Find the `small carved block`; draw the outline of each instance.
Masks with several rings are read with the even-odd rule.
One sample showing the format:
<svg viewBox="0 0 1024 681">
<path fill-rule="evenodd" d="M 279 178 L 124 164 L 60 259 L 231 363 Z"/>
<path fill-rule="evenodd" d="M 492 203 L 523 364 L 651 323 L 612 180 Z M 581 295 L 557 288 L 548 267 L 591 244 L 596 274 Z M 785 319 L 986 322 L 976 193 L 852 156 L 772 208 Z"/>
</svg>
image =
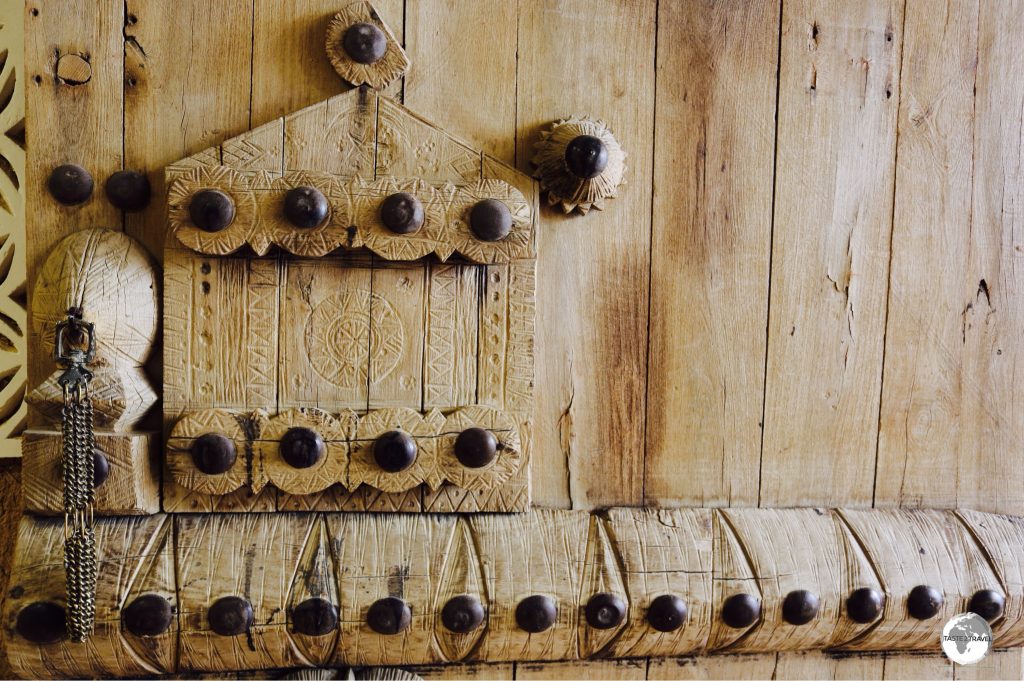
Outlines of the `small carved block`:
<svg viewBox="0 0 1024 681">
<path fill-rule="evenodd" d="M 560 205 L 565 214 L 577 210 L 584 215 L 592 208 L 603 210 L 606 201 L 616 196 L 625 174 L 625 153 L 605 123 L 591 118 L 574 116 L 554 123 L 549 130 L 542 131 L 532 161 L 536 169 L 535 175 L 547 195 L 549 205 Z"/>
<path fill-rule="evenodd" d="M 410 65 L 409 58 L 370 2 L 356 2 L 347 6 L 332 18 L 327 33 L 326 51 L 333 67 L 344 80 L 354 85 L 368 85 L 380 90 L 404 74 Z"/>
<path fill-rule="evenodd" d="M 137 515 L 158 513 L 160 509 L 158 454 L 156 448 L 159 439 L 149 433 L 120 433 L 96 431 L 96 454 L 105 464 L 96 466 L 97 472 L 105 469 L 105 475 L 98 475 L 95 488 L 95 510 L 98 515 Z M 63 514 L 62 451 L 62 435 L 55 431 L 29 430 L 23 436 L 22 482 L 25 510 L 42 514 Z"/>
</svg>

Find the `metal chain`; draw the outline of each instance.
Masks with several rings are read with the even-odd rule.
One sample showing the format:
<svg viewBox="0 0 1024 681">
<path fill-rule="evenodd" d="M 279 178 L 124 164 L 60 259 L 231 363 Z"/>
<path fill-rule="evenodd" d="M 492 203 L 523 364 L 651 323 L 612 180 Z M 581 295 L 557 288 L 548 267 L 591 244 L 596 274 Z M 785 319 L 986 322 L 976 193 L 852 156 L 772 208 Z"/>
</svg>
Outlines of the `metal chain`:
<svg viewBox="0 0 1024 681">
<path fill-rule="evenodd" d="M 83 642 L 93 633 L 95 618 L 95 596 L 97 571 L 93 505 L 94 453 L 95 446 L 93 408 L 89 392 L 89 381 L 92 376 L 85 366 L 94 356 L 94 343 L 92 325 L 81 321 L 81 310 L 69 310 L 67 319 L 57 324 L 55 355 L 57 360 L 66 370 L 57 381 L 63 388 L 62 433 L 62 461 L 65 525 L 64 532 L 65 542 L 64 561 L 66 577 L 68 633 L 72 641 Z M 89 349 L 75 348 L 68 338 L 73 334 L 85 331 Z"/>
</svg>

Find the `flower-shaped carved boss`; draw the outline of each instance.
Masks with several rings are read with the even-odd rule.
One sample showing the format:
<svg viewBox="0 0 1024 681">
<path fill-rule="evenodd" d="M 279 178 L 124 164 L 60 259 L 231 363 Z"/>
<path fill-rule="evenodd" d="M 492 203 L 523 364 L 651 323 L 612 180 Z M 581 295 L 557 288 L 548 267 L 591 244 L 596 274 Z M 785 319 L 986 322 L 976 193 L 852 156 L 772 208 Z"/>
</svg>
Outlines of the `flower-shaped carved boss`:
<svg viewBox="0 0 1024 681">
<path fill-rule="evenodd" d="M 327 34 L 327 55 L 341 77 L 359 87 L 273 121 L 166 168 L 169 232 L 165 254 L 165 448 L 164 507 L 168 512 L 219 509 L 238 511 L 301 510 L 516 511 L 529 507 L 528 453 L 532 409 L 536 202 L 535 181 L 452 136 L 378 91 L 409 66 L 403 50 L 371 5 L 358 1 L 334 17 Z"/>
</svg>

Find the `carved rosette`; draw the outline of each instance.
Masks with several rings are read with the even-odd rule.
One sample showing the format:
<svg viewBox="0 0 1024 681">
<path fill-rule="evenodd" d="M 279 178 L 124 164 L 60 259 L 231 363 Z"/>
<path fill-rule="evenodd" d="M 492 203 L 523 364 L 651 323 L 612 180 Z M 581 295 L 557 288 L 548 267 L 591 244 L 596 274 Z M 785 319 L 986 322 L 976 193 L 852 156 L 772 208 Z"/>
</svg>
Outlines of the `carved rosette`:
<svg viewBox="0 0 1024 681">
<path fill-rule="evenodd" d="M 346 81 L 354 86 L 368 85 L 376 89 L 382 89 L 395 80 L 402 77 L 410 64 L 408 57 L 388 26 L 384 23 L 371 3 L 367 2 L 355 2 L 345 7 L 333 17 L 328 27 L 326 38 L 326 49 L 328 57 L 335 71 Z M 368 64 L 361 63 L 353 59 L 346 51 L 343 45 L 345 33 L 353 25 L 358 23 L 369 24 L 378 28 L 383 34 L 386 40 L 385 52 L 379 59 Z"/>
<path fill-rule="evenodd" d="M 193 184 L 174 182 L 168 192 L 168 217 L 173 232 L 181 243 L 192 250 L 213 255 L 226 255 L 239 249 L 251 238 L 256 222 L 256 194 L 250 190 L 259 186 L 268 187 L 272 179 L 262 172 L 244 174 L 230 168 L 221 166 L 201 166 L 188 174 Z M 231 223 L 224 229 L 218 232 L 208 232 L 195 225 L 190 216 L 189 207 L 194 193 L 204 189 L 220 190 L 233 200 L 235 213 Z"/>
<path fill-rule="evenodd" d="M 255 489 L 262 489 L 266 481 L 261 465 L 250 466 L 245 454 L 250 440 L 267 418 L 265 412 L 257 411 L 250 415 L 240 415 L 217 409 L 207 409 L 186 415 L 176 423 L 170 434 L 167 445 L 166 463 L 172 478 L 181 486 L 203 494 L 224 495 L 248 485 Z M 233 464 L 227 471 L 217 474 L 208 474 L 199 470 L 194 463 L 191 452 L 194 440 L 208 433 L 223 435 L 234 443 L 236 457 Z"/>
<path fill-rule="evenodd" d="M 302 494 L 323 491 L 345 475 L 347 442 L 356 419 L 354 412 L 344 412 L 337 418 L 317 409 L 291 409 L 271 418 L 261 430 L 259 438 L 254 444 L 268 482 L 285 492 Z M 295 468 L 282 457 L 280 442 L 291 428 L 307 428 L 319 434 L 324 441 L 324 455 L 317 463 L 307 468 Z"/>
<path fill-rule="evenodd" d="M 481 406 L 472 406 L 454 412 L 446 419 L 438 445 L 438 463 L 446 479 L 456 486 L 472 491 L 490 490 L 508 481 L 523 464 L 523 452 L 521 447 L 519 430 L 515 421 L 510 415 L 492 408 Z M 479 427 L 490 431 L 498 441 L 498 454 L 494 461 L 480 468 L 470 468 L 462 465 L 456 457 L 453 446 L 460 432 L 472 427 Z"/>
<path fill-rule="evenodd" d="M 360 420 L 351 447 L 351 457 L 349 467 L 349 488 L 353 489 L 362 483 L 386 492 L 401 492 L 411 489 L 424 482 L 436 490 L 441 481 L 437 473 L 436 436 L 444 422 L 443 416 L 435 409 L 424 416 L 412 409 L 404 408 L 391 408 L 371 412 Z M 407 469 L 397 472 L 384 471 L 375 463 L 373 451 L 376 439 L 387 431 L 402 431 L 414 437 L 418 451 L 414 461 Z"/>
<path fill-rule="evenodd" d="M 620 185 L 624 183 L 625 163 L 626 154 L 606 124 L 602 121 L 585 116 L 574 116 L 553 123 L 550 128 L 541 132 L 532 162 L 536 169 L 534 175 L 547 195 L 547 200 L 550 206 L 560 205 L 566 215 L 576 210 L 585 215 L 591 208 L 602 210 L 607 200 L 616 197 Z M 607 154 L 607 161 L 601 173 L 591 178 L 579 177 L 570 171 L 566 162 L 566 151 L 572 141 L 581 136 L 595 137 L 603 144 Z"/>
</svg>

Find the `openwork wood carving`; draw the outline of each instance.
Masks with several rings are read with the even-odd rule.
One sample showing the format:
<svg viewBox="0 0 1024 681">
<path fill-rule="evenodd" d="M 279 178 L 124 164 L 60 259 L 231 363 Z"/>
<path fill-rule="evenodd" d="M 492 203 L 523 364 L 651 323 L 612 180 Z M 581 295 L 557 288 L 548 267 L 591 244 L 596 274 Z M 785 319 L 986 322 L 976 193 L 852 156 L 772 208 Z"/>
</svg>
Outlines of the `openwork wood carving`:
<svg viewBox="0 0 1024 681">
<path fill-rule="evenodd" d="M 1024 548 L 1024 519 L 973 512 L 728 509 L 657 511 L 613 509 L 601 514 L 539 510 L 519 515 L 270 514 L 223 516 L 162 516 L 101 520 L 100 630 L 90 644 L 36 643 L 19 634 L 18 618 L 33 616 L 32 604 L 62 604 L 61 525 L 56 521 L 23 519 L 16 563 L 3 619 L 16 671 L 26 676 L 113 674 L 122 675 L 193 670 L 220 671 L 305 666 L 420 664 L 466 660 L 484 661 L 676 656 L 715 651 L 751 652 L 823 649 L 851 651 L 936 649 L 938 624 L 983 602 L 998 605 L 989 612 L 998 648 L 1024 644 Z M 140 635 L 129 611 L 138 598 L 155 596 L 178 608 L 163 630 Z M 251 612 L 236 633 L 225 632 L 225 602 Z M 920 586 L 938 593 L 938 605 L 922 615 L 914 594 Z M 809 606 L 798 619 L 789 604 L 794 598 Z"/>
</svg>

